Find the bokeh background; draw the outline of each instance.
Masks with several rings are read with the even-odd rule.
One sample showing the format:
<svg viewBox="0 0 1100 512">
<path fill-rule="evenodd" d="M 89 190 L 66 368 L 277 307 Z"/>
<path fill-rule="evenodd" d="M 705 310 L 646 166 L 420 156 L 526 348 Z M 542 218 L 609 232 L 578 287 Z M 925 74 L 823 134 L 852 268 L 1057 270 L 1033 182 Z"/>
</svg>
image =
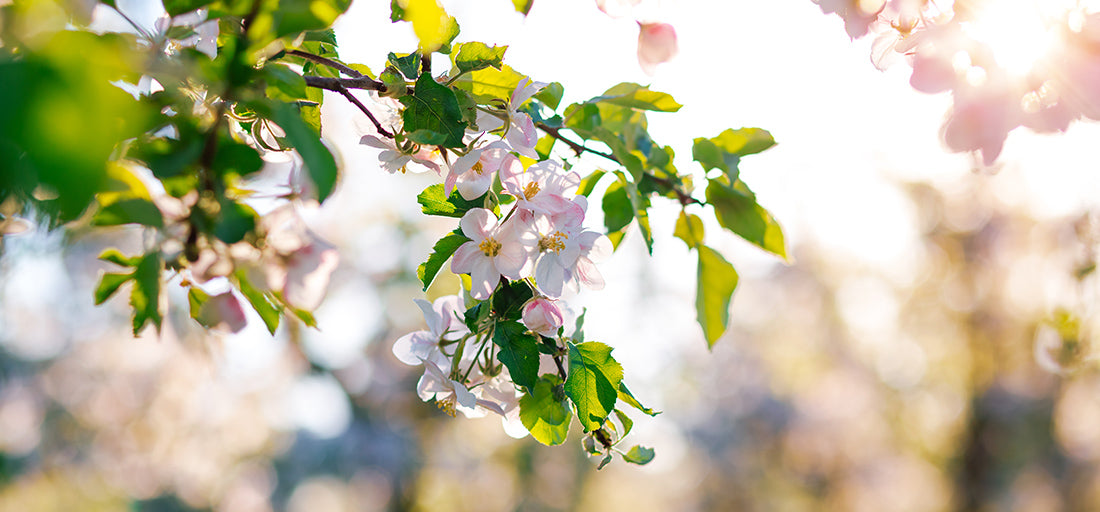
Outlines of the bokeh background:
<svg viewBox="0 0 1100 512">
<path fill-rule="evenodd" d="M 497 419 L 452 419 L 414 395 L 420 370 L 399 364 L 389 349 L 397 336 L 422 327 L 415 268 L 454 221 L 422 217 L 414 196 L 438 177 L 386 174 L 377 168 L 375 150 L 357 144 L 370 125 L 337 96 L 325 101 L 325 135 L 342 156 L 344 168 L 339 192 L 307 218 L 315 230 L 340 248 L 342 261 L 318 315 L 320 331 L 286 325 L 270 337 L 257 319 L 236 335 L 203 333 L 188 320 L 183 288 L 168 287 L 169 320 L 160 336 L 131 337 L 124 299 L 92 307 L 92 290 L 104 265 L 94 257 L 107 246 L 141 247 L 140 231 L 35 231 L 0 239 L 0 511 L 368 511 L 653 510 L 1049 511 L 1100 510 L 1100 384 L 1092 340 L 1098 331 L 1095 276 L 1100 126 L 1080 123 L 1058 136 L 1013 131 L 996 168 L 979 167 L 972 156 L 945 152 L 938 132 L 950 99 L 910 90 L 905 64 L 881 73 L 869 63 L 870 42 L 849 40 L 838 17 L 826 17 L 810 0 L 688 0 L 650 3 L 643 15 L 677 26 L 681 55 L 649 77 L 635 61 L 637 23 L 602 15 L 591 0 L 538 1 L 525 20 L 505 0 L 443 2 L 463 27 L 461 39 L 508 45 L 507 63 L 538 80 L 563 82 L 567 101 L 584 100 L 623 80 L 651 84 L 685 104 L 680 113 L 649 116 L 653 137 L 677 148 L 679 169 L 689 170 L 691 139 L 742 125 L 768 128 L 780 145 L 741 163 L 742 175 L 786 229 L 794 261 L 787 265 L 709 224 L 710 239 L 741 272 L 727 334 L 709 351 L 694 320 L 694 259 L 671 235 L 678 205 L 657 203 L 650 217 L 659 241 L 651 258 L 635 232 L 602 267 L 608 287 L 571 300 L 587 309 L 586 336 L 612 345 L 636 396 L 663 415 L 636 419 L 633 441 L 657 448 L 657 459 L 645 468 L 617 463 L 597 472 L 580 448 L 578 428 L 563 448 L 505 436 Z M 416 46 L 409 28 L 388 23 L 388 1 L 360 0 L 337 24 L 342 59 L 377 66 L 388 52 Z M 137 19 L 152 25 L 156 5 L 119 1 Z M 428 295 L 454 293 L 456 279 L 443 277 Z M 593 170 L 605 162 L 586 158 L 577 165 Z"/>
</svg>

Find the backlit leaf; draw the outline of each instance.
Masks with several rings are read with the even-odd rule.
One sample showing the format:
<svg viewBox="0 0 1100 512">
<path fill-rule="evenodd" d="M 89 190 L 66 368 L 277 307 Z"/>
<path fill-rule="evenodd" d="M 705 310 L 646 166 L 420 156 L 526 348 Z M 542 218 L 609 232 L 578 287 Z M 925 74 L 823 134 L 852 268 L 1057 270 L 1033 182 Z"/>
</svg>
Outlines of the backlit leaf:
<svg viewBox="0 0 1100 512">
<path fill-rule="evenodd" d="M 426 261 L 418 266 L 417 271 L 417 275 L 423 285 L 423 290 L 426 291 L 431 284 L 438 272 L 458 248 L 469 239 L 457 232 L 453 232 L 438 240 L 434 245 L 431 253 Z"/>
<path fill-rule="evenodd" d="M 698 257 L 697 296 L 696 300 L 697 318 L 709 347 L 713 345 L 724 332 L 728 323 L 730 301 L 738 282 L 738 275 L 735 269 L 716 251 L 705 245 L 698 245 Z"/>
<path fill-rule="evenodd" d="M 565 387 L 566 394 L 575 404 L 578 418 L 587 433 L 599 428 L 611 413 L 617 399 L 617 390 L 623 376 L 622 366 L 610 355 L 612 348 L 600 342 L 586 342 L 579 344 L 569 343 L 569 367 Z"/>
<path fill-rule="evenodd" d="M 545 374 L 540 377 L 531 390 L 520 399 L 520 420 L 536 440 L 545 445 L 560 445 L 566 441 L 572 417 L 572 412 L 561 388 L 562 384 L 560 377 L 554 374 Z"/>
</svg>

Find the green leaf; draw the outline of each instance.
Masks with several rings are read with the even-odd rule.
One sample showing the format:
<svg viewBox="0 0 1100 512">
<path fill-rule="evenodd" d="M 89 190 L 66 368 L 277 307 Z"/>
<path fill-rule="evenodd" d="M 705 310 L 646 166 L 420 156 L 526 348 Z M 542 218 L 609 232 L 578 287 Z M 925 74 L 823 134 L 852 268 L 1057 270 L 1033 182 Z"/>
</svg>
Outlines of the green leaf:
<svg viewBox="0 0 1100 512">
<path fill-rule="evenodd" d="M 146 323 L 152 322 L 159 333 L 163 318 L 159 308 L 159 298 L 161 286 L 161 272 L 163 265 L 159 253 L 155 252 L 144 255 L 138 262 L 132 275 L 134 284 L 131 290 L 130 303 L 133 309 L 133 335 L 137 336 Z"/>
<path fill-rule="evenodd" d="M 508 281 L 495 292 L 492 299 L 492 312 L 497 318 L 505 320 L 520 320 L 522 315 L 522 307 L 534 296 L 530 286 L 525 282 L 521 280 L 519 281 Z"/>
<path fill-rule="evenodd" d="M 499 69 L 487 68 L 471 72 L 463 75 L 454 82 L 455 86 L 472 94 L 478 103 L 485 104 L 495 99 L 507 101 L 511 98 L 512 93 L 524 76 L 507 65 L 502 65 Z"/>
<path fill-rule="evenodd" d="M 436 0 L 401 0 L 400 5 L 403 10 L 402 18 L 412 23 L 413 30 L 420 42 L 420 50 L 426 53 L 435 51 L 452 41 L 458 32 L 458 25 L 454 18 L 448 15 Z M 397 9 L 393 9 L 391 16 L 397 14 Z"/>
<path fill-rule="evenodd" d="M 205 292 L 197 287 L 192 286 L 189 290 L 188 294 L 189 312 L 191 319 L 200 320 L 202 313 L 202 306 L 209 300 L 210 296 Z M 200 321 L 204 326 L 208 327 L 210 326 Z"/>
<path fill-rule="evenodd" d="M 620 231 L 627 226 L 634 220 L 634 208 L 628 195 L 626 187 L 622 181 L 616 181 L 609 186 L 603 196 L 602 203 L 605 225 L 608 232 Z"/>
<path fill-rule="evenodd" d="M 564 89 L 561 83 L 557 82 L 551 82 L 537 93 L 534 97 L 553 110 L 557 109 L 564 94 Z"/>
<path fill-rule="evenodd" d="M 584 339 L 584 334 L 583 330 L 585 317 L 587 310 L 586 308 L 582 308 L 582 312 L 576 319 L 574 331 L 572 338 L 574 343 L 583 343 Z"/>
<path fill-rule="evenodd" d="M 670 94 L 649 90 L 648 86 L 644 86 L 634 83 L 620 83 L 604 92 L 604 94 L 591 100 L 593 102 L 601 102 L 643 110 L 666 112 L 676 112 L 682 107 Z"/>
<path fill-rule="evenodd" d="M 407 83 L 399 71 L 395 68 L 391 66 L 387 66 L 379 77 L 385 86 L 385 92 L 381 93 L 385 96 L 395 98 L 400 98 L 406 95 L 407 91 Z"/>
<path fill-rule="evenodd" d="M 535 337 L 527 333 L 526 327 L 515 321 L 497 323 L 493 333 L 493 341 L 499 348 L 498 358 L 508 369 L 513 381 L 517 385 L 529 388 L 533 387 L 538 377 L 539 362 L 538 341 Z"/>
<path fill-rule="evenodd" d="M 577 414 L 583 428 L 587 432 L 600 428 L 613 409 L 617 398 L 617 389 L 623 377 L 622 366 L 610 356 L 612 348 L 600 342 L 586 342 L 579 344 L 569 343 L 569 371 L 565 386 L 566 393 L 576 406 Z"/>
<path fill-rule="evenodd" d="M 560 445 L 566 441 L 572 417 L 572 412 L 565 398 L 560 377 L 553 374 L 544 374 L 538 380 L 530 391 L 520 398 L 520 420 L 536 440 L 545 445 Z"/>
<path fill-rule="evenodd" d="M 428 74 L 423 74 L 416 82 L 414 94 L 400 98 L 401 103 L 406 107 L 402 115 L 404 122 L 404 129 L 408 132 L 415 132 L 419 130 L 428 130 L 446 135 L 440 146 L 455 148 L 463 146 L 462 138 L 467 124 L 464 120 L 455 93 L 447 87 L 438 83 Z"/>
<path fill-rule="evenodd" d="M 388 61 L 404 75 L 409 80 L 415 81 L 420 73 L 421 59 L 421 55 L 416 52 L 399 56 L 392 52 L 388 54 Z"/>
<path fill-rule="evenodd" d="M 597 466 L 596 470 L 601 470 L 606 466 L 612 461 L 613 457 L 609 452 L 601 461 Z"/>
<path fill-rule="evenodd" d="M 675 225 L 674 236 L 681 239 L 687 244 L 689 248 L 694 248 L 702 244 L 704 239 L 704 226 L 702 220 L 697 216 L 682 210 Z"/>
<path fill-rule="evenodd" d="M 583 179 L 578 188 L 577 195 L 589 196 L 593 192 L 596 185 L 603 176 L 607 174 L 605 171 L 600 170 L 596 170 Z"/>
<path fill-rule="evenodd" d="M 648 210 L 650 203 L 648 197 L 642 195 L 638 192 L 637 187 L 634 183 L 628 181 L 625 176 L 620 170 L 615 172 L 626 191 L 634 210 L 634 216 L 648 251 L 651 255 L 654 241 L 648 215 Z"/>
<path fill-rule="evenodd" d="M 112 248 L 110 248 L 103 251 L 98 257 L 98 259 L 118 265 L 128 267 L 136 267 L 141 260 L 141 256 L 131 256 L 133 257 L 124 256 L 119 250 Z"/>
<path fill-rule="evenodd" d="M 423 290 L 426 291 L 439 271 L 445 263 L 461 245 L 470 240 L 457 231 L 445 236 L 437 241 L 432 248 L 432 252 L 426 261 L 418 266 L 417 271 L 417 276 L 423 285 Z"/>
<path fill-rule="evenodd" d="M 284 64 L 269 63 L 263 67 L 263 78 L 267 84 L 266 93 L 269 98 L 281 101 L 290 102 L 307 98 L 307 88 L 305 80 L 302 76 Z"/>
<path fill-rule="evenodd" d="M 474 71 L 491 67 L 500 69 L 503 64 L 503 59 L 507 46 L 494 46 L 490 47 L 483 43 L 479 42 L 468 42 L 457 46 L 459 51 L 452 53 L 452 59 L 454 64 L 458 69 L 462 73 Z"/>
<path fill-rule="evenodd" d="M 274 334 L 280 322 L 280 313 L 277 305 L 270 300 L 265 294 L 254 287 L 243 270 L 237 270 L 234 275 L 236 283 L 242 294 L 257 312 L 263 321 L 269 333 Z"/>
<path fill-rule="evenodd" d="M 274 120 L 285 132 L 287 138 L 301 156 L 310 177 L 317 189 L 318 200 L 323 202 L 334 190 L 338 175 L 335 159 L 330 151 L 321 141 L 316 133 L 302 120 L 297 109 L 291 104 L 273 101 L 272 105 Z"/>
<path fill-rule="evenodd" d="M 461 218 L 469 209 L 483 207 L 485 195 L 470 201 L 464 199 L 457 190 L 452 192 L 449 198 L 444 197 L 444 184 L 436 184 L 428 187 L 417 196 L 417 201 L 422 207 L 422 212 L 427 215 L 434 215 Z"/>
<path fill-rule="evenodd" d="M 391 12 L 390 19 L 392 23 L 396 23 L 405 19 L 405 11 L 402 0 L 391 0 Z"/>
<path fill-rule="evenodd" d="M 277 9 L 270 11 L 273 19 L 275 38 L 307 31 L 323 30 L 331 26 L 336 19 L 341 14 L 350 6 L 350 0 L 280 0 L 277 5 Z M 252 23 L 248 34 L 255 40 L 257 36 L 252 32 L 264 23 Z"/>
<path fill-rule="evenodd" d="M 633 395 L 627 387 L 625 383 L 620 382 L 617 395 L 618 399 L 647 415 L 653 417 L 661 413 L 650 408 L 643 406 Z"/>
<path fill-rule="evenodd" d="M 99 305 L 103 303 L 118 291 L 121 285 L 133 278 L 133 274 L 108 273 L 104 273 L 101 277 L 100 281 L 94 292 L 95 305 Z"/>
<path fill-rule="evenodd" d="M 139 198 L 120 200 L 100 207 L 92 218 L 92 224 L 99 226 L 112 226 L 126 224 L 138 224 L 160 228 L 163 227 L 163 214 L 150 200 Z"/>
<path fill-rule="evenodd" d="M 708 347 L 712 347 L 724 332 L 728 323 L 729 309 L 732 296 L 738 282 L 738 275 L 734 268 L 716 251 L 705 245 L 699 245 L 697 249 L 698 253 L 698 272 L 696 305 L 698 322 L 702 328 Z"/>
<path fill-rule="evenodd" d="M 220 202 L 219 216 L 214 227 L 214 235 L 219 239 L 227 244 L 232 244 L 240 241 L 255 228 L 257 213 L 250 206 L 223 197 Z"/>
<path fill-rule="evenodd" d="M 258 151 L 254 148 L 246 144 L 237 142 L 226 136 L 219 142 L 212 166 L 213 170 L 222 177 L 230 176 L 245 177 L 262 169 L 264 162 Z"/>
<path fill-rule="evenodd" d="M 623 458 L 626 462 L 639 465 L 646 465 L 654 459 L 655 455 L 654 449 L 637 445 L 636 445 L 623 455 Z"/>
<path fill-rule="evenodd" d="M 524 16 L 528 15 L 533 5 L 533 0 L 512 0 L 516 11 L 523 14 Z"/>
<path fill-rule="evenodd" d="M 162 0 L 163 7 L 168 14 L 174 16 L 185 13 L 190 12 L 215 2 L 215 0 Z"/>
<path fill-rule="evenodd" d="M 729 178 L 731 183 L 737 181 L 739 174 L 738 166 L 741 157 L 761 152 L 775 145 L 774 139 L 768 131 L 757 128 L 742 128 L 737 130 L 727 129 L 718 136 L 713 138 L 695 138 L 693 146 L 693 159 L 701 164 L 706 171 L 717 168 L 722 170 Z"/>
<path fill-rule="evenodd" d="M 624 412 L 617 408 L 613 411 L 618 421 L 622 424 L 623 430 L 619 436 L 619 440 L 620 440 L 628 435 L 632 429 L 633 425 L 633 421 Z"/>
<path fill-rule="evenodd" d="M 715 215 L 720 225 L 757 246 L 782 258 L 787 259 L 785 238 L 781 227 L 768 211 L 757 203 L 754 195 L 742 181 L 735 182 L 734 187 L 730 187 L 718 180 L 710 180 L 706 190 L 707 202 L 715 207 Z"/>
</svg>

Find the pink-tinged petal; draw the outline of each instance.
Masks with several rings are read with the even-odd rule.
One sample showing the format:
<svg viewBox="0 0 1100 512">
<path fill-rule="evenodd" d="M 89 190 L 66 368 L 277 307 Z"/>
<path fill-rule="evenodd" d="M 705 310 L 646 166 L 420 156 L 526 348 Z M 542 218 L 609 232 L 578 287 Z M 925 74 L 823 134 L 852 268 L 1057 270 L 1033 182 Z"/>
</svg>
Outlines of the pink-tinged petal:
<svg viewBox="0 0 1100 512">
<path fill-rule="evenodd" d="M 565 270 L 556 254 L 546 253 L 541 256 L 537 262 L 535 276 L 537 285 L 539 290 L 548 296 L 556 298 L 562 295 L 564 284 L 567 278 Z"/>
<path fill-rule="evenodd" d="M 518 153 L 533 159 L 537 159 L 538 155 L 534 148 L 538 141 L 538 135 L 532 119 L 526 113 L 515 113 L 512 119 L 512 125 L 507 134 L 506 139 L 513 149 Z"/>
<path fill-rule="evenodd" d="M 653 75 L 658 64 L 671 60 L 678 52 L 677 36 L 675 30 L 671 25 L 663 23 L 639 23 L 640 30 L 637 54 L 639 63 L 646 74 Z"/>
<path fill-rule="evenodd" d="M 451 386 L 454 392 L 454 397 L 456 402 L 455 407 L 457 411 L 461 412 L 468 417 L 474 417 L 477 413 L 476 409 L 477 405 L 477 398 L 459 382 L 451 380 Z"/>
<path fill-rule="evenodd" d="M 493 173 L 484 170 L 479 174 L 475 172 L 468 172 L 458 181 L 457 188 L 461 196 L 467 200 L 473 200 L 478 198 L 485 194 L 491 186 L 493 179 Z"/>
<path fill-rule="evenodd" d="M 1007 135 L 1016 125 L 1016 120 L 1013 103 L 1006 101 L 1006 97 L 993 94 L 964 100 L 956 97 L 956 103 L 944 127 L 944 141 L 952 151 L 980 151 L 985 165 L 992 165 L 1000 153 Z"/>
<path fill-rule="evenodd" d="M 476 119 L 478 128 L 482 131 L 489 132 L 499 129 L 504 126 L 505 122 L 501 119 L 489 113 L 479 111 Z"/>
<path fill-rule="evenodd" d="M 463 244 L 456 250 L 452 258 L 451 267 L 451 271 L 456 274 L 466 274 L 471 273 L 478 260 L 487 258 L 474 241 L 470 241 Z"/>
<path fill-rule="evenodd" d="M 457 182 L 470 172 L 474 166 L 479 161 L 481 154 L 481 150 L 475 149 L 457 159 L 450 167 L 445 179 L 445 195 L 449 197 Z"/>
<path fill-rule="evenodd" d="M 247 322 L 244 312 L 237 298 L 231 292 L 226 292 L 211 297 L 201 306 L 199 320 L 202 325 L 216 329 L 235 333 L 240 331 L 246 326 Z"/>
<path fill-rule="evenodd" d="M 547 83 L 531 81 L 529 77 L 524 77 L 519 83 L 511 96 L 510 105 L 513 110 L 519 108 L 529 99 L 536 94 L 547 85 Z"/>
<path fill-rule="evenodd" d="M 557 336 L 557 331 L 563 324 L 563 316 L 557 305 L 552 301 L 544 297 L 537 297 L 528 301 L 522 308 L 522 323 L 530 330 L 544 336 L 551 337 Z"/>
<path fill-rule="evenodd" d="M 392 351 L 396 358 L 404 364 L 412 366 L 422 364 L 423 360 L 427 359 L 430 355 L 433 349 L 438 346 L 437 341 L 426 331 L 416 331 L 398 338 L 394 343 Z"/>
<path fill-rule="evenodd" d="M 506 161 L 499 171 L 499 177 L 507 193 L 516 197 L 522 197 L 524 189 L 531 180 L 531 174 L 526 171 L 518 159 L 514 159 L 511 163 Z"/>
<path fill-rule="evenodd" d="M 392 143 L 388 143 L 376 136 L 372 135 L 366 135 L 361 138 L 360 143 L 365 145 L 379 149 L 388 149 L 392 150 L 396 147 Z"/>
<path fill-rule="evenodd" d="M 195 27 L 198 36 L 195 48 L 200 52 L 206 54 L 209 58 L 214 59 L 217 57 L 217 38 L 219 34 L 219 27 L 218 20 L 209 20 Z"/>
<path fill-rule="evenodd" d="M 555 224 L 560 224 L 576 226 L 580 224 L 584 217 L 584 212 L 577 204 L 570 200 L 558 195 L 547 192 L 541 192 L 527 202 L 526 206 L 531 210 L 537 213 L 541 213 L 554 216 L 554 220 Z"/>
<path fill-rule="evenodd" d="M 475 259 L 471 274 L 471 296 L 477 300 L 487 300 L 499 282 L 501 275 L 490 259 L 486 257 Z"/>
<path fill-rule="evenodd" d="M 433 310 L 440 318 L 440 329 L 432 332 L 438 335 L 442 335 L 447 331 L 452 329 L 452 324 L 457 324 L 461 328 L 465 328 L 458 319 L 464 312 L 465 308 L 461 298 L 456 295 L 448 295 L 437 299 L 433 304 Z"/>
<path fill-rule="evenodd" d="M 572 271 L 572 275 L 578 284 L 583 285 L 594 290 L 599 290 L 603 288 L 605 284 L 603 277 L 594 263 L 585 257 L 579 257 Z"/>
<path fill-rule="evenodd" d="M 594 262 L 600 262 L 605 260 L 610 257 L 613 252 L 614 248 L 609 239 L 604 235 L 598 232 L 592 231 L 587 231 L 582 233 L 578 237 L 578 242 L 582 251 L 588 259 Z"/>
<path fill-rule="evenodd" d="M 919 52 L 912 60 L 913 72 L 910 79 L 911 86 L 918 91 L 933 94 L 953 89 L 956 84 L 958 77 L 950 58 L 934 55 L 927 55 Z"/>
<path fill-rule="evenodd" d="M 505 416 L 505 412 L 500 405 L 494 402 L 482 399 L 477 399 L 476 402 L 477 407 L 483 408 L 495 413 L 503 417 Z"/>
<path fill-rule="evenodd" d="M 339 255 L 335 248 L 319 239 L 288 256 L 286 264 L 287 273 L 286 282 L 283 290 L 286 301 L 295 307 L 311 311 L 317 308 L 325 296 L 331 275 L 338 265 Z"/>
<path fill-rule="evenodd" d="M 475 242 L 479 243 L 487 238 L 491 237 L 496 227 L 498 219 L 490 210 L 482 208 L 475 208 L 470 210 L 464 215 L 460 221 L 460 227 L 463 233 L 469 238 Z"/>
</svg>

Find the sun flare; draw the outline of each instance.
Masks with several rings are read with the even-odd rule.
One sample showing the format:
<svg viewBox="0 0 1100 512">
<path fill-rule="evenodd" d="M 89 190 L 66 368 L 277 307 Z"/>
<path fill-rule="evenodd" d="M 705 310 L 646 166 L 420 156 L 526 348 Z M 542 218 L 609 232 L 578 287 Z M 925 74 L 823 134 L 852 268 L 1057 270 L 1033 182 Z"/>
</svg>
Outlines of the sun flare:
<svg viewBox="0 0 1100 512">
<path fill-rule="evenodd" d="M 1011 74 L 1021 76 L 1028 74 L 1057 46 L 1060 31 L 1059 24 L 1064 24 L 1068 14 L 1078 2 L 1058 0 L 991 0 L 983 3 L 974 14 L 973 19 L 964 24 L 964 31 L 975 40 L 988 46 L 998 64 Z"/>
</svg>

